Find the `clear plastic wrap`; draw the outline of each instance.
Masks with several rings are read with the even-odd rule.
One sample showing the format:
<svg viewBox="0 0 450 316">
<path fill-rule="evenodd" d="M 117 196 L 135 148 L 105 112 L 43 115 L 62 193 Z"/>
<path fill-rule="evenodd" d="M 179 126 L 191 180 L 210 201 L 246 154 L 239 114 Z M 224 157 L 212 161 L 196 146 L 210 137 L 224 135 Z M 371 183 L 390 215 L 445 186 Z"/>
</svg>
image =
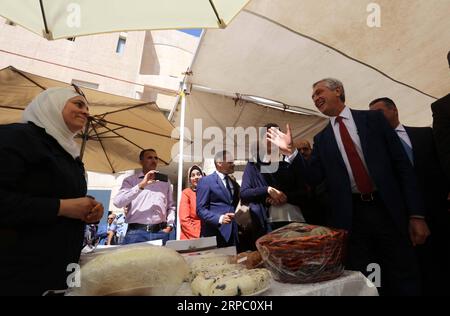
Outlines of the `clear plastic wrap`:
<svg viewBox="0 0 450 316">
<path fill-rule="evenodd" d="M 344 270 L 344 262 L 346 251 L 347 232 L 344 230 L 306 224 L 304 223 L 292 223 L 259 238 L 256 243 L 258 249 L 266 267 L 272 272 L 275 279 L 281 282 L 292 283 L 311 283 L 324 281 L 334 279 L 340 276 Z"/>
</svg>

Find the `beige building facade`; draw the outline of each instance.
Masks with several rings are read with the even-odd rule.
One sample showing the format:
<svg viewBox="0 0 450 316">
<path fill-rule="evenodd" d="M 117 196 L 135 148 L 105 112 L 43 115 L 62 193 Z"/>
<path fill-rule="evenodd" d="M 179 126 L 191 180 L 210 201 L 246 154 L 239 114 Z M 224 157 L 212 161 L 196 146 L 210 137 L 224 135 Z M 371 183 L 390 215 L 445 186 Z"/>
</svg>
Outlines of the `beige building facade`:
<svg viewBox="0 0 450 316">
<path fill-rule="evenodd" d="M 145 31 L 114 33 L 80 37 L 69 40 L 65 39 L 50 41 L 40 37 L 17 25 L 13 25 L 7 20 L 0 18 L 0 68 L 10 66 L 42 76 L 65 82 L 72 83 L 110 93 L 137 99 L 156 102 L 163 111 L 168 112 L 172 109 L 180 83 L 183 78 L 183 73 L 189 67 L 198 43 L 198 38 L 179 31 Z"/>
</svg>

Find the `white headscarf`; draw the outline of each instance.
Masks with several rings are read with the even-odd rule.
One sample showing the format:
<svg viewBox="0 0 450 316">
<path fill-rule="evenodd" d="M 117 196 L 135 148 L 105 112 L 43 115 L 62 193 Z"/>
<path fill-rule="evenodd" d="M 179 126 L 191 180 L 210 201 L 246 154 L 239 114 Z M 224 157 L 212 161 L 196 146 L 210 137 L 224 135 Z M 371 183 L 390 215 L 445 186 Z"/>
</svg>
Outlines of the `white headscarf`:
<svg viewBox="0 0 450 316">
<path fill-rule="evenodd" d="M 78 133 L 72 133 L 64 121 L 62 113 L 68 99 L 72 98 L 80 95 L 72 88 L 49 88 L 38 95 L 27 107 L 24 111 L 22 117 L 22 123 L 31 122 L 40 127 L 45 129 L 46 133 L 52 136 L 74 159 L 80 155 L 80 148 L 73 138 Z"/>
</svg>

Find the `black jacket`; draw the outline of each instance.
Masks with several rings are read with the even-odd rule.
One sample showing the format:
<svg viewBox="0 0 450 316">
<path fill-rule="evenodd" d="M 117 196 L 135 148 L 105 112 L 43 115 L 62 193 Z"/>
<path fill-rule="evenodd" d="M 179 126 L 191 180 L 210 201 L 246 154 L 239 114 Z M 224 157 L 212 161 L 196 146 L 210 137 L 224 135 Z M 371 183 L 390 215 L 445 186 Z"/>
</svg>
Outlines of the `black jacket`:
<svg viewBox="0 0 450 316">
<path fill-rule="evenodd" d="M 431 106 L 433 114 L 433 130 L 437 148 L 442 167 L 443 168 L 447 178 L 447 184 L 450 184 L 450 93 L 448 95 L 434 102 Z"/>
<path fill-rule="evenodd" d="M 74 159 L 43 129 L 31 123 L 19 124 L 0 125 L 0 289 L 0 294 L 23 294 L 40 295 L 44 291 L 50 289 L 65 289 L 67 274 L 66 270 L 69 263 L 78 263 L 83 240 L 84 225 L 82 221 L 57 216 L 59 208 L 59 199 L 85 197 L 87 188 L 83 163 L 78 158 Z"/>
<path fill-rule="evenodd" d="M 445 177 L 441 168 L 438 157 L 433 137 L 433 130 L 429 127 L 411 127 L 405 126 L 405 129 L 411 141 L 413 150 L 414 169 L 416 173 L 418 182 L 424 197 L 427 210 L 427 217 L 433 215 L 433 212 L 447 213 L 447 199 L 448 191 L 446 185 Z"/>
</svg>

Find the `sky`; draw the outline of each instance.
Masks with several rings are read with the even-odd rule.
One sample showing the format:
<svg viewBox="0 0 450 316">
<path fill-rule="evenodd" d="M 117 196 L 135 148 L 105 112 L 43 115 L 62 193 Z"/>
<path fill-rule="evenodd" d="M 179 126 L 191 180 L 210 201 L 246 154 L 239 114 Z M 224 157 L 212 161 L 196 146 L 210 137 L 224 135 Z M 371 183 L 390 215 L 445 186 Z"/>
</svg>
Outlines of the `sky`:
<svg viewBox="0 0 450 316">
<path fill-rule="evenodd" d="M 183 29 L 179 30 L 179 31 L 192 35 L 196 37 L 199 37 L 202 31 L 202 29 Z"/>
</svg>

